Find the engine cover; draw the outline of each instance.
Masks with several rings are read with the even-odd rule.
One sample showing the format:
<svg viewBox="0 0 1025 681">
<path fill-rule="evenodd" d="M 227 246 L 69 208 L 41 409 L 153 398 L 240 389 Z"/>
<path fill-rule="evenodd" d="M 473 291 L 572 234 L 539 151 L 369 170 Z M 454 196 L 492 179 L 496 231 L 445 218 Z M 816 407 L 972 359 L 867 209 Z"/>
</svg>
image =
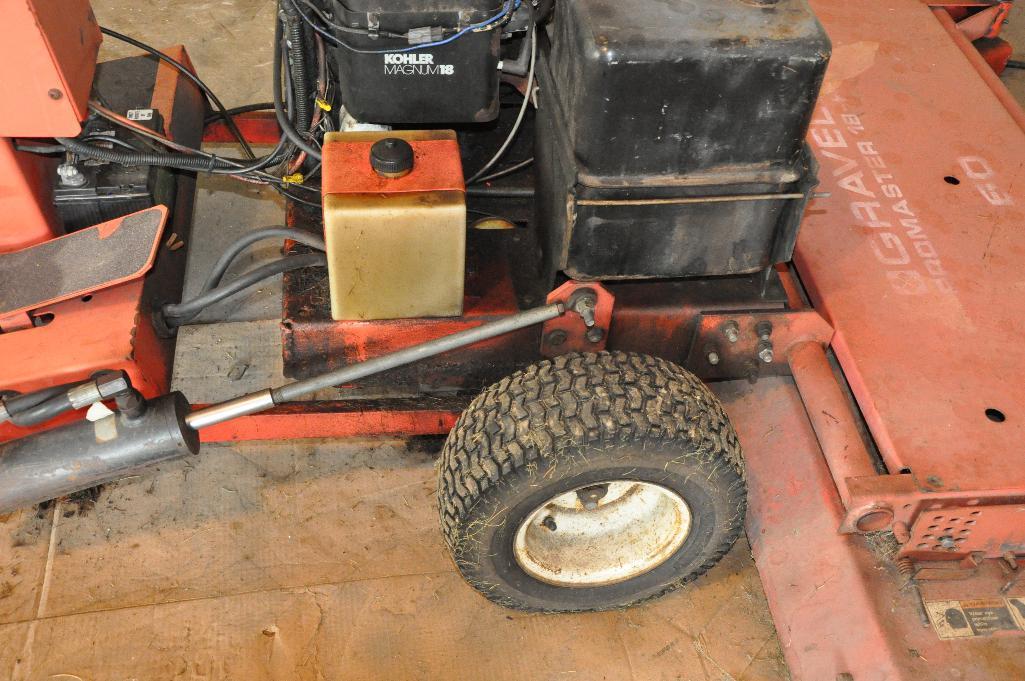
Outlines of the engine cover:
<svg viewBox="0 0 1025 681">
<path fill-rule="evenodd" d="M 791 257 L 802 210 L 815 183 L 814 163 L 803 142 L 830 54 L 830 42 L 805 0 L 633 0 L 567 0 L 555 3 L 555 15 L 541 42 L 540 97 L 537 127 L 538 209 L 548 273 L 561 270 L 578 279 L 615 279 L 726 275 L 754 272 Z"/>
<path fill-rule="evenodd" d="M 334 54 L 342 100 L 348 112 L 360 122 L 412 127 L 425 124 L 492 121 L 498 114 L 499 45 L 502 29 L 497 26 L 491 30 L 469 31 L 442 45 L 414 49 L 406 39 L 374 37 L 357 33 L 335 32 L 338 39 L 351 47 L 335 47 Z M 383 3 L 379 0 L 328 0 L 335 16 L 347 26 L 374 27 L 380 32 L 403 33 L 418 29 L 430 38 L 427 44 L 451 38 L 457 31 L 485 21 L 512 7 L 497 0 L 400 0 Z"/>
</svg>

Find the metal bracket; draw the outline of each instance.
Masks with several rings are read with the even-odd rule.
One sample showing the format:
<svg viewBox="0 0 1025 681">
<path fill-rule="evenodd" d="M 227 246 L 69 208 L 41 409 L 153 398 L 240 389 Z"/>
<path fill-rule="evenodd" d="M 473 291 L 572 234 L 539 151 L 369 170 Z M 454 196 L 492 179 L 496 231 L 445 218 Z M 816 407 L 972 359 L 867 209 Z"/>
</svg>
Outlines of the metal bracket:
<svg viewBox="0 0 1025 681">
<path fill-rule="evenodd" d="M 547 298 L 547 304 L 563 303 L 569 313 L 546 322 L 543 327 L 540 351 L 543 356 L 552 357 L 572 352 L 598 352 L 605 349 L 612 319 L 614 296 L 598 282 L 580 282 L 571 280 L 550 293 Z"/>
</svg>

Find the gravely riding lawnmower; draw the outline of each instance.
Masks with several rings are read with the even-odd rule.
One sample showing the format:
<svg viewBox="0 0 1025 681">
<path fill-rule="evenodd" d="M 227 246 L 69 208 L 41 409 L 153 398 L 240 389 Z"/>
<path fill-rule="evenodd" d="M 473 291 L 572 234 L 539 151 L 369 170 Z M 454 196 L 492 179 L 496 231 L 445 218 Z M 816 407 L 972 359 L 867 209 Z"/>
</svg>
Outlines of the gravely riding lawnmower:
<svg viewBox="0 0 1025 681">
<path fill-rule="evenodd" d="M 986 236 L 955 244 L 970 222 L 1002 226 L 1013 203 L 1003 158 L 961 135 L 957 151 L 915 137 L 930 124 L 894 123 L 942 104 L 916 93 L 929 69 L 904 83 L 899 62 L 924 63 L 924 47 L 896 48 L 910 25 L 976 89 L 972 104 L 1003 120 L 999 147 L 1011 158 L 1023 147 L 1012 103 L 1002 101 L 953 19 L 998 26 L 1008 3 L 967 3 L 934 11 L 918 1 L 852 3 L 798 0 L 455 0 L 279 0 L 273 46 L 273 102 L 228 111 L 193 71 L 183 48 L 162 52 L 96 24 L 85 0 L 22 0 L 6 20 L 0 108 L 0 389 L 0 511 L 10 511 L 142 472 L 155 463 L 199 453 L 200 441 L 383 434 L 448 434 L 439 465 L 438 502 L 443 533 L 460 572 L 485 597 L 510 608 L 560 612 L 620 608 L 662 595 L 704 573 L 730 549 L 744 526 L 748 494 L 754 494 L 748 526 L 757 557 L 789 540 L 762 547 L 770 523 L 785 529 L 807 504 L 833 519 L 821 536 L 892 572 L 901 606 L 943 634 L 953 608 L 976 630 L 984 625 L 958 597 L 931 598 L 915 575 L 942 565 L 1015 577 L 1025 546 L 1022 475 L 1003 445 L 1021 434 L 1021 385 L 996 396 L 990 383 L 1020 351 L 1021 322 L 983 315 L 971 320 L 973 339 L 1002 324 L 1006 348 L 973 368 L 926 366 L 952 315 L 965 314 L 958 281 L 1005 282 L 1008 314 L 1025 294 L 999 258 L 961 269 L 958 261 Z M 283 384 L 211 405 L 193 405 L 168 383 L 176 331 L 212 305 L 283 272 Z M 218 258 L 198 295 L 181 300 L 196 176 L 210 173 L 271 186 L 285 197 L 287 226 L 249 230 Z M 785 593 L 784 561 L 759 561 L 778 627 L 795 625 L 798 601 L 872 633 L 879 613 L 851 557 L 834 585 L 807 598 Z M 817 648 L 790 644 L 833 626 L 806 619 L 783 645 L 796 675 L 812 680 L 925 678 L 899 671 L 879 677 L 859 673 L 871 655 L 833 653 L 879 649 L 896 634 L 858 634 Z M 923 435 L 916 417 L 890 418 L 900 408 L 940 415 L 929 462 L 944 461 L 943 440 L 984 430 L 992 457 L 1007 461 L 1002 484 L 972 483 L 973 468 L 958 464 L 957 475 L 905 460 Z M 929 380 L 963 387 L 981 373 L 961 418 L 927 405 Z M 238 255 L 269 238 L 284 244 L 281 258 L 229 277 Z M 101 32 L 146 51 L 144 55 L 95 65 Z M 1007 610 L 1000 636 L 1023 632 L 1011 584 L 985 607 Z M 882 532 L 895 547 L 889 561 L 854 543 Z M 769 430 L 737 434 L 718 394 L 737 420 L 756 413 Z M 843 619 L 820 598 L 839 589 L 855 601 Z M 814 114 L 833 47 L 818 18 L 840 42 L 823 102 Z M 893 178 L 903 165 L 931 175 L 921 188 Z M 235 142 L 242 154 L 200 151 L 200 142 Z M 944 664 L 980 669 L 968 656 L 946 651 Z M 814 451 L 814 466 L 787 459 L 791 451 Z M 765 453 L 776 426 L 791 437 Z M 786 408 L 804 403 L 799 430 Z M 811 556 L 848 555 L 807 544 Z M 944 218 L 951 205 L 975 218 Z M 789 585 L 823 582 L 804 573 Z"/>
</svg>

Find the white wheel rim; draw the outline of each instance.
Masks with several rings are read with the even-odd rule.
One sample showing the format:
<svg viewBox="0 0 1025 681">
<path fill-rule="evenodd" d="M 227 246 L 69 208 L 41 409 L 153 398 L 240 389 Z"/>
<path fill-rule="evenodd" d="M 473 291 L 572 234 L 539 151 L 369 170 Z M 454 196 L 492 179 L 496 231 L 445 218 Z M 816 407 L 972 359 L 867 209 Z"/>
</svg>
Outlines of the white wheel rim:
<svg viewBox="0 0 1025 681">
<path fill-rule="evenodd" d="M 684 499 L 668 488 L 652 483 L 626 480 L 590 484 L 562 493 L 548 500 L 528 515 L 518 529 L 514 541 L 514 555 L 519 565 L 526 573 L 542 582 L 563 587 L 591 587 L 622 582 L 650 571 L 663 563 L 683 545 L 692 530 L 692 514 Z M 593 500 L 604 491 L 604 497 Z M 588 509 L 582 499 L 588 499 Z"/>
</svg>

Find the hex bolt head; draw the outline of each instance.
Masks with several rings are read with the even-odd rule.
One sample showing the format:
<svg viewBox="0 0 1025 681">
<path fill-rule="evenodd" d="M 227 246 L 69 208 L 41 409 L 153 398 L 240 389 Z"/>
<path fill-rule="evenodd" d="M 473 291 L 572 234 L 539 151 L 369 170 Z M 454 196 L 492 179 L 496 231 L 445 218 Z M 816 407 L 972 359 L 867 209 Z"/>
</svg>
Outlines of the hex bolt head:
<svg viewBox="0 0 1025 681">
<path fill-rule="evenodd" d="M 564 330 L 556 329 L 548 334 L 546 339 L 549 345 L 556 347 L 562 345 L 567 339 L 567 334 Z"/>
<path fill-rule="evenodd" d="M 595 310 L 597 302 L 597 296 L 589 290 L 583 290 L 575 294 L 569 301 L 569 308 L 576 312 L 583 319 L 585 326 L 589 328 L 594 326 L 596 322 L 595 314 Z"/>
<path fill-rule="evenodd" d="M 751 359 L 744 363 L 744 372 L 749 383 L 753 385 L 758 381 L 760 373 L 760 365 L 755 360 Z"/>
<path fill-rule="evenodd" d="M 601 341 L 604 337 L 604 332 L 601 328 L 597 327 L 591 327 L 586 333 L 586 338 L 589 342 L 593 343 L 597 343 Z"/>
<path fill-rule="evenodd" d="M 106 399 L 128 391 L 131 387 L 127 374 L 123 371 L 118 371 L 104 372 L 95 379 L 97 389 L 101 396 Z"/>
<path fill-rule="evenodd" d="M 707 346 L 705 350 L 706 359 L 709 364 L 714 366 L 720 364 L 721 358 L 717 350 L 714 346 Z"/>
<path fill-rule="evenodd" d="M 955 540 L 949 536 L 944 536 L 939 538 L 940 545 L 944 548 L 950 549 L 956 546 Z"/>
<path fill-rule="evenodd" d="M 52 88 L 48 90 L 48 96 L 53 100 L 59 100 L 63 98 L 63 93 L 60 89 L 56 88 Z"/>
<path fill-rule="evenodd" d="M 769 364 L 774 361 L 774 350 L 771 341 L 761 341 L 758 346 L 757 353 L 758 358 L 764 363 Z"/>
<path fill-rule="evenodd" d="M 57 172 L 61 185 L 71 187 L 81 187 L 87 183 L 87 179 L 74 164 L 65 163 L 58 166 Z"/>
<path fill-rule="evenodd" d="M 739 324 L 733 320 L 729 320 L 722 325 L 722 332 L 726 339 L 731 343 L 735 343 L 739 340 L 740 332 Z"/>
<path fill-rule="evenodd" d="M 557 524 L 552 516 L 546 516 L 540 524 L 550 531 L 557 531 Z"/>
<path fill-rule="evenodd" d="M 773 326 L 770 321 L 761 321 L 756 324 L 755 329 L 756 334 L 760 340 L 768 340 L 772 334 Z"/>
</svg>

